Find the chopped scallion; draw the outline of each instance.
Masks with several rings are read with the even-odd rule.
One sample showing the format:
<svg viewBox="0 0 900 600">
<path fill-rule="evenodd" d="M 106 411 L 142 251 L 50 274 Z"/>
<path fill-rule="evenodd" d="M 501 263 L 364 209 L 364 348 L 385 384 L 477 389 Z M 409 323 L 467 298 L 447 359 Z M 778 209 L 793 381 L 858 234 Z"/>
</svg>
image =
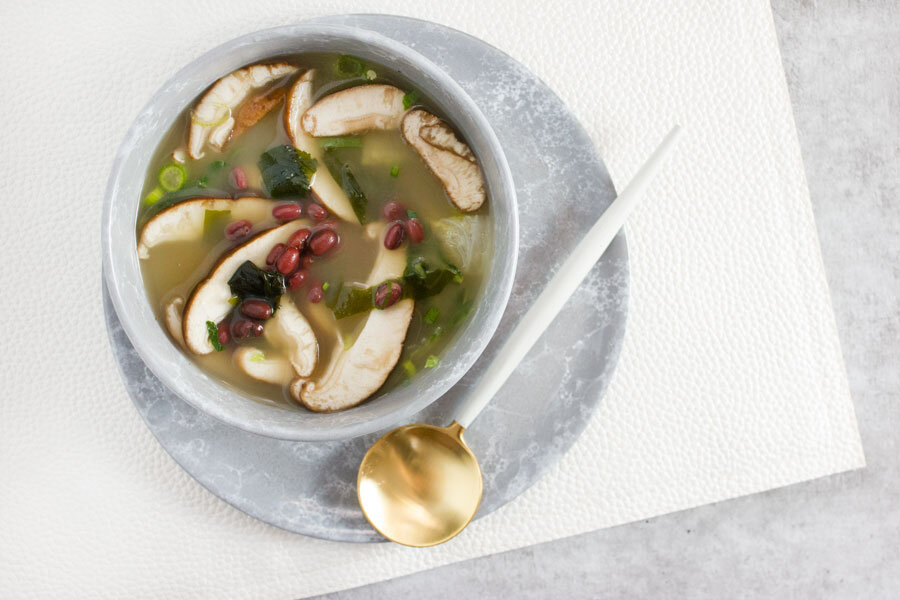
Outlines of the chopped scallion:
<svg viewBox="0 0 900 600">
<path fill-rule="evenodd" d="M 412 362 L 413 361 L 407 360 L 402 365 L 405 371 L 410 378 L 418 371 Z"/>
<path fill-rule="evenodd" d="M 206 325 L 208 333 L 208 338 L 210 343 L 217 352 L 221 352 L 226 348 L 222 345 L 219 339 L 218 334 L 217 326 L 214 322 L 210 321 L 206 321 Z"/>
<path fill-rule="evenodd" d="M 400 171 L 399 166 L 394 165 L 391 169 L 390 172 L 390 176 L 395 178 L 398 177 Z"/>
<path fill-rule="evenodd" d="M 145 197 L 145 203 L 148 205 L 152 205 L 159 201 L 167 193 L 161 187 L 157 186 Z"/>
<path fill-rule="evenodd" d="M 165 191 L 175 191 L 181 189 L 185 183 L 187 175 L 185 168 L 181 165 L 176 163 L 171 163 L 162 167 L 158 175 L 158 180 L 161 188 Z"/>
<path fill-rule="evenodd" d="M 426 360 L 425 364 L 425 368 L 432 368 L 438 365 L 439 359 L 438 357 L 434 355 L 430 355 Z"/>
<path fill-rule="evenodd" d="M 338 137 L 326 137 L 319 140 L 321 147 L 325 150 L 330 150 L 336 148 L 357 148 L 362 147 L 362 141 L 360 137 L 350 136 L 342 136 Z"/>
<path fill-rule="evenodd" d="M 265 356 L 263 352 L 254 352 L 248 359 L 254 362 L 261 362 L 265 361 Z"/>
<path fill-rule="evenodd" d="M 435 323 L 439 315 L 439 311 L 437 307 L 431 306 L 425 315 L 424 319 L 427 323 L 431 324 Z"/>
<path fill-rule="evenodd" d="M 418 216 L 416 212 L 408 209 L 407 212 L 407 214 L 408 218 L 412 219 L 413 218 L 418 218 Z"/>
<path fill-rule="evenodd" d="M 322 285 L 322 289 L 323 291 L 328 289 L 330 286 L 331 285 L 327 282 L 324 282 Z"/>
<path fill-rule="evenodd" d="M 403 107 L 407 110 L 419 102 L 420 96 L 417 91 L 413 90 L 414 91 L 407 92 L 403 97 Z"/>
</svg>

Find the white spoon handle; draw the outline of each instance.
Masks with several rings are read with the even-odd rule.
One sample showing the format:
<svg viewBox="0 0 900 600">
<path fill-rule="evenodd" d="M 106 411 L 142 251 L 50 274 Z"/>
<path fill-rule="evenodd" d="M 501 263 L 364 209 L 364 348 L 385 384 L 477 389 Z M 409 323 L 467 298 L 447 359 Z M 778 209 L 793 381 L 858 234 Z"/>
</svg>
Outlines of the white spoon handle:
<svg viewBox="0 0 900 600">
<path fill-rule="evenodd" d="M 461 408 L 455 420 L 464 427 L 468 427 L 497 392 L 541 335 L 549 326 L 607 248 L 642 195 L 647 186 L 661 168 L 680 132 L 680 128 L 675 126 L 623 191 L 605 211 L 563 264 L 521 320 Z"/>
</svg>

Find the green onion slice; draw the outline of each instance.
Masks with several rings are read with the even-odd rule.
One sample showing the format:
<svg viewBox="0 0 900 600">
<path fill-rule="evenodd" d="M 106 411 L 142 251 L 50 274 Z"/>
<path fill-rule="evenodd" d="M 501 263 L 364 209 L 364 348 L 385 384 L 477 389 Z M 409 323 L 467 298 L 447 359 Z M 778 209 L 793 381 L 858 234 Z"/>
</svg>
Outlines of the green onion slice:
<svg viewBox="0 0 900 600">
<path fill-rule="evenodd" d="M 175 191 L 180 189 L 184 186 L 187 176 L 186 170 L 182 165 L 175 163 L 164 165 L 158 174 L 158 180 L 161 188 L 165 191 Z"/>
</svg>

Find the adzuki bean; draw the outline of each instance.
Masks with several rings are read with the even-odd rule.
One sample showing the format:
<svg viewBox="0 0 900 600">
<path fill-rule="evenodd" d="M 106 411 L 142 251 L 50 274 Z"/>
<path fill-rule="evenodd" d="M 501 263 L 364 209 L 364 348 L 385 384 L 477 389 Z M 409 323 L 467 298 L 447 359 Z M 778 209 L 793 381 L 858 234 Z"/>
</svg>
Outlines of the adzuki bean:
<svg viewBox="0 0 900 600">
<path fill-rule="evenodd" d="M 406 223 L 406 227 L 409 238 L 412 243 L 417 244 L 422 243 L 425 238 L 425 233 L 424 228 L 421 223 L 417 218 L 411 218 Z"/>
<path fill-rule="evenodd" d="M 321 302 L 324 297 L 324 292 L 321 283 L 317 283 L 312 286 L 308 292 L 307 299 L 312 303 L 317 303 Z"/>
<path fill-rule="evenodd" d="M 311 233 L 310 229 L 302 228 L 292 234 L 288 240 L 287 245 L 302 251 Z"/>
<path fill-rule="evenodd" d="M 248 220 L 244 219 L 232 223 L 227 226 L 224 231 L 226 238 L 230 240 L 235 240 L 240 239 L 248 235 L 252 227 L 252 223 Z"/>
<path fill-rule="evenodd" d="M 231 324 L 231 333 L 235 339 L 244 339 L 250 337 L 257 337 L 263 334 L 264 329 L 263 324 L 249 319 L 234 319 Z"/>
<path fill-rule="evenodd" d="M 297 269 L 300 261 L 298 249 L 293 247 L 287 247 L 276 261 L 275 265 L 278 271 L 284 275 L 288 275 Z"/>
<path fill-rule="evenodd" d="M 325 254 L 335 246 L 338 241 L 338 237 L 336 233 L 329 229 L 324 229 L 313 234 L 309 241 L 309 249 L 314 255 L 319 256 Z"/>
<path fill-rule="evenodd" d="M 399 247 L 403 242 L 405 235 L 404 224 L 398 221 L 395 221 L 388 226 L 384 239 L 384 245 L 388 250 L 393 250 Z"/>
<path fill-rule="evenodd" d="M 308 277 L 308 271 L 305 269 L 300 269 L 294 273 L 288 278 L 287 283 L 287 287 L 292 290 L 300 288 L 305 282 Z"/>
<path fill-rule="evenodd" d="M 301 205 L 294 203 L 287 203 L 283 204 L 279 204 L 272 209 L 272 216 L 280 221 L 290 221 L 298 218 L 302 215 L 303 209 Z"/>
<path fill-rule="evenodd" d="M 316 221 L 323 221 L 328 217 L 328 213 L 326 209 L 320 205 L 315 203 L 310 203 L 307 208 L 307 212 L 310 218 Z"/>
<path fill-rule="evenodd" d="M 376 291 L 374 300 L 376 308 L 384 309 L 394 304 L 400 299 L 402 292 L 402 286 L 397 282 L 388 282 L 390 283 L 385 283 L 378 287 Z"/>
<path fill-rule="evenodd" d="M 248 179 L 246 173 L 243 168 L 239 167 L 234 167 L 232 171 L 232 179 L 234 187 L 238 190 L 245 190 L 248 186 Z"/>
<path fill-rule="evenodd" d="M 395 200 L 384 205 L 383 210 L 383 214 L 388 221 L 401 220 L 407 217 L 406 208 L 400 203 Z"/>
<path fill-rule="evenodd" d="M 229 323 L 225 321 L 221 321 L 217 326 L 217 336 L 219 341 L 222 345 L 226 345 L 230 340 L 230 330 Z"/>
<path fill-rule="evenodd" d="M 266 260 L 266 264 L 270 266 L 275 264 L 278 259 L 284 251 L 286 247 L 286 245 L 282 243 L 278 243 L 272 248 L 267 256 Z"/>
<path fill-rule="evenodd" d="M 260 320 L 266 320 L 272 316 L 273 312 L 272 306 L 267 302 L 263 300 L 249 299 L 242 302 L 240 306 L 240 310 L 242 314 L 253 319 Z"/>
</svg>

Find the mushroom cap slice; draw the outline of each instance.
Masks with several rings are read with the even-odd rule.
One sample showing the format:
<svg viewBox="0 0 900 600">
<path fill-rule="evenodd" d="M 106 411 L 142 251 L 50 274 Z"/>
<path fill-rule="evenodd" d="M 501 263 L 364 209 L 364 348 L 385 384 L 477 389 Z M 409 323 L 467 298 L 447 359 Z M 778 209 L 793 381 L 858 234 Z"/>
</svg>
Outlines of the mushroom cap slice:
<svg viewBox="0 0 900 600">
<path fill-rule="evenodd" d="M 233 356 L 235 364 L 246 374 L 255 380 L 278 385 L 284 385 L 290 382 L 294 375 L 294 370 L 288 360 L 280 356 L 270 357 L 257 348 L 250 346 L 241 346 L 235 350 Z"/>
<path fill-rule="evenodd" d="M 482 172 L 473 153 L 467 145 L 460 141 L 450 127 L 433 114 L 421 109 L 414 109 L 405 114 L 401 124 L 401 131 L 404 138 L 419 154 L 428 167 L 442 183 L 449 198 L 458 209 L 464 212 L 476 211 L 484 202 L 486 197 Z"/>
<path fill-rule="evenodd" d="M 318 355 L 317 340 L 311 327 L 289 296 L 285 293 L 280 300 L 278 310 L 265 324 L 264 335 L 275 347 L 287 349 L 288 357 L 278 355 L 272 356 L 252 346 L 242 346 L 235 350 L 234 359 L 239 368 L 249 376 L 260 381 L 281 385 L 289 384 L 296 376 L 306 377 L 311 374 L 315 367 Z"/>
<path fill-rule="evenodd" d="M 206 322 L 218 323 L 234 308 L 229 301 L 232 295 L 228 282 L 239 266 L 249 260 L 261 268 L 265 267 L 265 259 L 274 245 L 287 242 L 288 238 L 299 229 L 312 226 L 309 220 L 296 220 L 262 232 L 240 245 L 223 254 L 212 268 L 208 276 L 196 286 L 187 300 L 183 318 L 183 335 L 187 349 L 197 354 L 208 354 L 214 350 L 208 338 Z"/>
<path fill-rule="evenodd" d="M 143 259 L 148 258 L 152 248 L 162 243 L 198 240 L 203 236 L 206 211 L 230 211 L 230 216 L 235 220 L 247 219 L 252 222 L 258 222 L 266 219 L 271 215 L 272 201 L 268 199 L 250 196 L 235 199 L 227 198 L 198 198 L 185 201 L 170 207 L 153 216 L 143 227 L 140 234 L 137 248 L 139 257 Z"/>
<path fill-rule="evenodd" d="M 287 294 L 281 297 L 278 309 L 273 316 L 266 322 L 264 334 L 275 346 L 287 349 L 289 363 L 298 376 L 303 377 L 309 376 L 315 368 L 318 356 L 317 339 L 309 323 Z"/>
<path fill-rule="evenodd" d="M 414 304 L 413 299 L 404 299 L 383 310 L 374 309 L 369 312 L 366 321 L 352 346 L 345 349 L 340 340 L 330 363 L 319 378 L 310 381 L 296 380 L 291 385 L 292 396 L 305 407 L 315 412 L 331 412 L 349 408 L 363 401 L 380 388 L 397 363 L 412 315 Z M 374 285 L 388 279 L 401 277 L 406 264 L 405 252 L 397 250 L 388 250 L 382 246 L 366 285 Z"/>
<path fill-rule="evenodd" d="M 234 124 L 233 112 L 247 97 L 252 91 L 263 87 L 281 78 L 296 72 L 298 68 L 287 63 L 282 62 L 271 64 L 256 64 L 241 68 L 221 78 L 207 90 L 193 111 L 188 141 L 188 152 L 191 158 L 198 159 L 204 156 L 203 147 L 208 142 L 214 147 L 221 150 L 222 146 L 228 141 Z"/>
<path fill-rule="evenodd" d="M 369 84 L 349 88 L 324 97 L 306 110 L 301 119 L 301 124 L 306 133 L 315 137 L 348 135 L 375 129 L 386 130 L 397 129 L 404 112 L 403 101 L 404 92 L 394 86 L 383 84 Z"/>
<path fill-rule="evenodd" d="M 309 69 L 295 82 L 287 96 L 284 114 L 284 126 L 295 147 L 306 152 L 319 161 L 319 165 L 311 179 L 310 188 L 321 204 L 342 220 L 353 222 L 358 221 L 346 194 L 327 168 L 323 165 L 321 148 L 314 138 L 306 134 L 300 124 L 303 113 L 312 105 L 312 92 L 315 69 Z"/>
<path fill-rule="evenodd" d="M 181 347 L 185 347 L 182 329 L 182 318 L 184 306 L 184 298 L 177 296 L 166 305 L 164 311 L 164 318 L 167 330 L 172 337 Z"/>
</svg>

